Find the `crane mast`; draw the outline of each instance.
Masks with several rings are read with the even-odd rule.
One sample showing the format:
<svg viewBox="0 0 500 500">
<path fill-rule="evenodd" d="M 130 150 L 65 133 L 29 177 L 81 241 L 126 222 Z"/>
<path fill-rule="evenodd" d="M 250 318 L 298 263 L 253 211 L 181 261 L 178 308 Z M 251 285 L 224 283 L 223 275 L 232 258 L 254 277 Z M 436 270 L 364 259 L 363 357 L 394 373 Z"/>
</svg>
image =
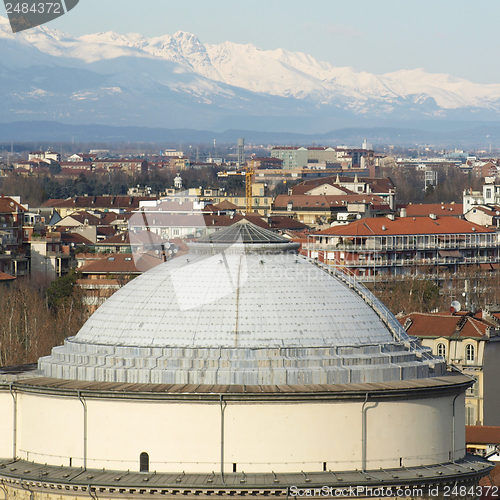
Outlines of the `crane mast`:
<svg viewBox="0 0 500 500">
<path fill-rule="evenodd" d="M 246 209 L 246 215 L 250 214 L 252 211 L 252 188 L 254 172 L 253 165 L 252 167 L 251 162 L 248 162 L 247 167 L 245 171 L 245 177 Z"/>
</svg>

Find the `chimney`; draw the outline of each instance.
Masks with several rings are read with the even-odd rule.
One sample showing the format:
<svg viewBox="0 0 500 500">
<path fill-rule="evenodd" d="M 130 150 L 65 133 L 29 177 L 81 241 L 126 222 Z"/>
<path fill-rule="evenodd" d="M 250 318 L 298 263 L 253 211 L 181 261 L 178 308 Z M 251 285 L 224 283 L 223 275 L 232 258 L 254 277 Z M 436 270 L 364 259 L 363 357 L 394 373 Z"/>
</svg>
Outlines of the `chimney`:
<svg viewBox="0 0 500 500">
<path fill-rule="evenodd" d="M 395 219 L 395 215 L 393 214 L 387 214 L 387 216 L 386 216 L 389 220 L 394 221 Z"/>
<path fill-rule="evenodd" d="M 406 208 L 401 208 L 400 211 L 400 217 L 407 217 L 407 213 Z"/>
<path fill-rule="evenodd" d="M 429 218 L 433 220 L 437 220 L 437 215 L 433 213 L 431 213 L 430 215 L 429 213 Z"/>
</svg>

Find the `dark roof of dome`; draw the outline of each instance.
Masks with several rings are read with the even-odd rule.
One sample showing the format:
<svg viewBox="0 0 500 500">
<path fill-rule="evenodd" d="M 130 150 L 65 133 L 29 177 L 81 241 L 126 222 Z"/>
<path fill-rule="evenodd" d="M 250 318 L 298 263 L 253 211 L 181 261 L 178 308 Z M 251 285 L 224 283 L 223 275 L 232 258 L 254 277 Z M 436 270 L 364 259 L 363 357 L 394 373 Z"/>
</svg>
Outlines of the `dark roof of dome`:
<svg viewBox="0 0 500 500">
<path fill-rule="evenodd" d="M 245 219 L 243 219 L 228 227 L 205 236 L 199 239 L 197 243 L 210 243 L 231 244 L 235 243 L 252 244 L 264 244 L 289 243 L 290 240 L 270 230 L 259 227 Z"/>
</svg>

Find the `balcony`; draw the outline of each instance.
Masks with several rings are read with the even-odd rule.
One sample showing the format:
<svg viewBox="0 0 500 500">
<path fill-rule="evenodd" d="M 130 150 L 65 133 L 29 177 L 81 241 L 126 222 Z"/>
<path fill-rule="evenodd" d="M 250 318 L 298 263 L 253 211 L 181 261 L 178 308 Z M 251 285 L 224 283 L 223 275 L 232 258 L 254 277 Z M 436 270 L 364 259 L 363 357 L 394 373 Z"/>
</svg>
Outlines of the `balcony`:
<svg viewBox="0 0 500 500">
<path fill-rule="evenodd" d="M 304 243 L 303 248 L 307 250 L 318 251 L 336 251 L 359 252 L 384 251 L 404 251 L 427 250 L 433 251 L 444 250 L 451 250 L 468 249 L 473 250 L 479 248 L 489 248 L 493 249 L 498 248 L 498 242 L 494 241 L 482 241 L 478 242 L 451 242 L 447 243 L 443 242 L 437 243 L 421 243 L 409 244 L 397 243 L 392 245 L 382 244 L 365 244 L 343 243 L 334 244 L 314 243 Z"/>
<path fill-rule="evenodd" d="M 359 268 L 364 267 L 368 268 L 381 267 L 396 267 L 401 266 L 405 267 L 418 266 L 429 266 L 457 264 L 466 264 L 495 263 L 500 262 L 499 258 L 488 256 L 480 256 L 476 257 L 459 258 L 447 257 L 442 257 L 418 259 L 383 259 L 385 258 L 375 259 L 345 260 L 336 261 L 332 259 L 326 259 L 327 262 L 345 267 L 350 267 Z"/>
</svg>

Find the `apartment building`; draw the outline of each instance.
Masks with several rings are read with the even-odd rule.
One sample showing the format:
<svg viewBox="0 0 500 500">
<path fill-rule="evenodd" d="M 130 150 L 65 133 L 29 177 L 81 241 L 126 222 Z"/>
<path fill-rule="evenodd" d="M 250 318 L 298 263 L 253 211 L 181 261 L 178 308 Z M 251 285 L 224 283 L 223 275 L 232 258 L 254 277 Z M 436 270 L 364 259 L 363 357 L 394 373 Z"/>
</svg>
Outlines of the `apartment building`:
<svg viewBox="0 0 500 500">
<path fill-rule="evenodd" d="M 313 147 L 291 146 L 277 146 L 272 148 L 270 157 L 282 160 L 282 168 L 285 170 L 295 170 L 303 168 L 309 165 L 320 164 L 341 164 L 349 168 L 369 168 L 374 162 L 374 154 L 373 150 L 342 147 L 337 148 L 329 147 Z"/>
<path fill-rule="evenodd" d="M 234 195 L 228 194 L 220 189 L 212 189 L 190 188 L 185 190 L 175 189 L 167 189 L 163 198 L 156 203 L 160 204 L 164 202 L 194 204 L 195 209 L 202 210 L 206 204 L 216 204 L 228 202 L 235 206 L 237 211 L 246 212 L 246 199 L 245 195 Z M 270 211 L 273 200 L 272 196 L 266 194 L 266 187 L 264 183 L 257 182 L 252 185 L 252 194 L 251 201 L 252 211 L 261 215 L 268 215 Z"/>
<path fill-rule="evenodd" d="M 130 280 L 148 270 L 162 263 L 164 260 L 161 256 L 153 254 L 132 255 L 131 253 L 120 253 L 116 254 L 106 255 L 93 254 L 90 259 L 84 260 L 84 264 L 78 268 L 78 272 L 81 277 L 76 283 L 82 292 L 84 304 L 88 307 L 90 312 L 94 312 L 99 306 L 117 290 L 126 284 Z"/>
<path fill-rule="evenodd" d="M 60 232 L 48 232 L 43 235 L 38 235 L 32 234 L 30 242 L 30 266 L 32 275 L 41 275 L 52 280 L 69 272 L 73 265 L 71 246 L 64 243 Z"/>
<path fill-rule="evenodd" d="M 378 275 L 399 276 L 414 274 L 434 274 L 443 271 L 457 272 L 462 266 L 477 264 L 492 264 L 496 265 L 500 262 L 499 249 L 499 235 L 494 228 L 488 228 L 454 217 L 440 217 L 432 214 L 428 217 L 398 217 L 392 216 L 360 219 L 349 224 L 329 228 L 311 235 L 308 242 L 302 246 L 307 255 L 333 265 L 339 265 L 348 269 L 358 276 L 369 281 Z"/>
<path fill-rule="evenodd" d="M 141 159 L 122 159 L 99 159 L 92 162 L 92 164 L 96 172 L 112 172 L 121 171 L 129 175 L 133 175 L 141 173 L 146 173 L 148 170 L 148 161 Z"/>
<path fill-rule="evenodd" d="M 293 169 L 297 169 L 302 168 L 306 166 L 308 162 L 308 149 L 304 147 L 284 146 L 272 148 L 271 153 L 271 158 L 277 158 L 282 161 L 282 168 L 288 170 Z"/>
<path fill-rule="evenodd" d="M 15 276 L 22 276 L 28 274 L 28 264 L 27 249 L 24 243 L 24 234 L 23 227 L 26 208 L 22 205 L 14 197 L 4 197 L 3 194 L 0 198 L 0 271 Z"/>
</svg>

